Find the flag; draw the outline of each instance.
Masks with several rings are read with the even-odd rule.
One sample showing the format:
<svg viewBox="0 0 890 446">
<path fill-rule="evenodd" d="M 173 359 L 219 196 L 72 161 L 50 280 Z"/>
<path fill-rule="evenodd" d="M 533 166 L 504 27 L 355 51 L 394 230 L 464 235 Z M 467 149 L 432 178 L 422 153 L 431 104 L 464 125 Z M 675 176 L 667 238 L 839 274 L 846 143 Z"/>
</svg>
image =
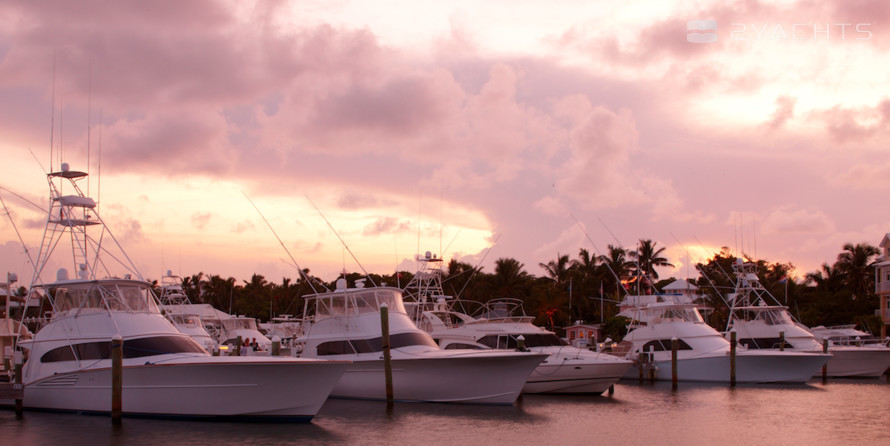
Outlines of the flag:
<svg viewBox="0 0 890 446">
<path fill-rule="evenodd" d="M 782 277 L 781 277 L 778 282 L 778 283 L 783 284 L 787 283 L 788 279 L 787 275 Z"/>
</svg>

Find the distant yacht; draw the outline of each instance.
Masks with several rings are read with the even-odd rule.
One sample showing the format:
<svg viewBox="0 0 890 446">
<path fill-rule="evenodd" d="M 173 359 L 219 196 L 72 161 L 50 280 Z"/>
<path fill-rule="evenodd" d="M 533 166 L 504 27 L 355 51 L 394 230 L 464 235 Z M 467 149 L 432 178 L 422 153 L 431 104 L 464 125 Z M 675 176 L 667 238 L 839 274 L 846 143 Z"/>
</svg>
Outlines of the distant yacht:
<svg viewBox="0 0 890 446">
<path fill-rule="evenodd" d="M 755 264 L 738 259 L 733 265 L 733 270 L 736 277 L 735 292 L 728 296 L 731 313 L 727 328 L 726 337 L 736 331 L 739 342 L 750 349 L 777 350 L 800 352 L 823 352 L 823 346 L 806 326 L 795 321 L 788 312 L 788 307 L 779 305 L 777 300 L 762 286 L 756 274 Z M 832 356 L 827 365 L 827 375 L 833 377 L 879 377 L 890 368 L 890 349 L 886 345 L 849 342 L 849 337 L 836 336 L 835 341 L 829 343 L 829 352 Z M 820 330 L 828 336 L 830 342 L 832 336 L 825 330 Z M 840 342 L 843 338 L 848 342 Z M 821 369 L 815 373 L 821 374 Z"/>
<path fill-rule="evenodd" d="M 295 342 L 303 357 L 351 360 L 351 364 L 331 393 L 333 397 L 380 400 L 386 399 L 384 367 L 382 348 L 381 307 L 387 307 L 391 347 L 393 392 L 396 401 L 511 405 L 517 400 L 528 377 L 548 355 L 533 352 L 466 350 L 441 350 L 428 333 L 417 328 L 406 313 L 401 289 L 387 286 L 364 288 L 360 281 L 357 288 L 347 288 L 345 279 L 339 279 L 335 291 L 304 296 L 305 306 L 302 325 L 303 333 Z"/>
<path fill-rule="evenodd" d="M 183 305 L 190 305 L 190 301 L 183 290 L 180 276 L 174 275 L 168 270 L 166 275 L 161 278 L 159 298 L 162 312 L 178 330 L 189 336 L 210 353 L 219 348 L 218 343 L 206 329 L 200 316 L 196 313 L 189 314 L 181 311 Z"/>
<path fill-rule="evenodd" d="M 223 353 L 232 351 L 240 335 L 242 342 L 256 340 L 260 354 L 268 354 L 272 341 L 259 330 L 256 319 L 244 316 L 234 316 L 217 309 L 208 304 L 192 304 L 182 288 L 182 280 L 169 271 L 162 279 L 160 287 L 161 291 L 160 300 L 163 313 L 183 332 L 189 335 L 209 351 L 220 348 Z M 250 350 L 250 355 L 256 354 Z"/>
<path fill-rule="evenodd" d="M 612 353 L 636 360 L 635 366 L 625 376 L 629 378 L 638 378 L 642 366 L 646 375 L 651 371 L 657 380 L 672 380 L 672 340 L 676 338 L 678 343 L 677 362 L 678 381 L 709 382 L 731 382 L 731 344 L 719 332 L 705 323 L 694 303 L 674 303 L 669 296 L 650 295 L 646 296 L 628 296 L 624 302 L 635 302 L 631 305 L 624 304 L 625 309 L 619 314 L 630 319 L 629 331 Z M 830 356 L 819 353 L 800 353 L 750 350 L 738 345 L 735 361 L 736 383 L 804 383 L 818 371 Z"/>
<path fill-rule="evenodd" d="M 82 193 L 77 181 L 86 177 L 86 173 L 69 170 L 67 164 L 62 164 L 62 170 L 47 175 L 50 189 L 50 206 L 44 238 L 37 256 L 31 290 L 48 298 L 52 306 L 52 314 L 30 340 L 19 342 L 27 358 L 23 369 L 25 409 L 69 411 L 81 413 L 110 413 L 112 400 L 112 339 L 122 340 L 123 372 L 122 408 L 124 416 L 143 416 L 245 420 L 308 421 L 316 414 L 347 367 L 349 361 L 325 361 L 285 358 L 213 357 L 191 338 L 177 330 L 161 313 L 149 283 L 142 279 L 96 211 L 96 202 Z M 44 284 L 40 278 L 63 237 L 73 242 L 70 250 L 61 249 L 70 262 L 73 255 L 76 277 L 69 277 L 67 270 L 60 269 L 54 282 Z M 98 277 L 112 274 L 111 269 L 130 271 L 122 277 Z"/>
</svg>

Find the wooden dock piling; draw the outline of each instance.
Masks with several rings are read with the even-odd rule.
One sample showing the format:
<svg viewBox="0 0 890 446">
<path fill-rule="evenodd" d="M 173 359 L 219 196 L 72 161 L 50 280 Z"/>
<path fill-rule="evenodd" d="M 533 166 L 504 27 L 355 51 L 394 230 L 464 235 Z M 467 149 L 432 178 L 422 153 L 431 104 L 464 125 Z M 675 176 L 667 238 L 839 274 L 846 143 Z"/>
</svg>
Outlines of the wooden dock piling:
<svg viewBox="0 0 890 446">
<path fill-rule="evenodd" d="M 122 354 L 123 340 L 120 334 L 116 334 L 112 339 L 112 387 L 111 416 L 113 425 L 120 425 L 122 416 Z"/>
<path fill-rule="evenodd" d="M 386 392 L 387 407 L 392 408 L 394 401 L 391 356 L 391 349 L 389 329 L 388 307 L 385 303 L 381 305 L 380 310 L 382 337 L 382 346 L 384 361 L 384 365 Z"/>
<path fill-rule="evenodd" d="M 671 340 L 671 355 L 672 377 L 672 389 L 675 390 L 678 388 L 678 357 L 679 341 L 677 337 L 673 337 Z"/>
<path fill-rule="evenodd" d="M 737 339 L 737 333 L 733 330 L 730 334 L 730 385 L 734 387 L 736 384 L 736 361 Z"/>
</svg>

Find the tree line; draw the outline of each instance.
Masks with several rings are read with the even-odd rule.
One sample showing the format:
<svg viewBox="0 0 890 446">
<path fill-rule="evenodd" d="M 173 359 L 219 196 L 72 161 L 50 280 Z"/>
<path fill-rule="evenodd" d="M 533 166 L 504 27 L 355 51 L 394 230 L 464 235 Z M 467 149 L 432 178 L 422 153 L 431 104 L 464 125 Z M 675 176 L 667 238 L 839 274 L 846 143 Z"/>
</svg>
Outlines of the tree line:
<svg viewBox="0 0 890 446">
<path fill-rule="evenodd" d="M 603 255 L 596 255 L 584 248 L 579 249 L 576 258 L 558 252 L 555 259 L 539 264 L 545 274 L 538 276 L 529 273 L 523 263 L 513 258 L 496 259 L 492 273 L 453 258 L 441 272 L 445 294 L 464 300 L 483 302 L 499 298 L 522 299 L 527 314 L 535 317 L 535 323 L 555 331 L 576 321 L 605 324 L 607 332 L 615 339 L 621 335 L 626 321 L 617 316 L 617 303 L 628 293 L 656 292 L 675 279 L 660 280 L 657 267 L 673 267 L 664 254 L 664 249 L 651 240 L 643 238 L 632 251 L 610 244 Z M 875 312 L 879 304 L 875 291 L 873 259 L 879 252 L 876 247 L 866 244 L 845 244 L 833 265 L 823 264 L 821 270 L 809 273 L 796 281 L 788 276 L 795 267 L 790 263 L 775 262 L 743 256 L 744 260 L 755 263 L 761 284 L 802 323 L 808 326 L 858 323 L 860 327 L 875 332 L 881 322 Z M 336 288 L 334 282 L 325 282 L 305 269 L 298 279 L 283 278 L 279 285 L 257 274 L 239 284 L 235 279 L 200 273 L 182 278 L 182 287 L 192 303 L 206 303 L 226 312 L 266 320 L 282 314 L 298 315 L 303 312 L 303 295 Z M 725 295 L 733 290 L 732 265 L 737 259 L 726 246 L 705 262 L 695 265 L 702 276 L 688 281 L 699 287 L 703 301 L 714 308 L 707 313 L 708 323 L 721 331 L 725 326 L 730 310 L 724 302 Z M 388 275 L 370 274 L 368 282 L 403 287 L 415 276 L 411 271 L 401 271 Z M 357 272 L 344 275 L 350 287 L 365 276 Z"/>
</svg>

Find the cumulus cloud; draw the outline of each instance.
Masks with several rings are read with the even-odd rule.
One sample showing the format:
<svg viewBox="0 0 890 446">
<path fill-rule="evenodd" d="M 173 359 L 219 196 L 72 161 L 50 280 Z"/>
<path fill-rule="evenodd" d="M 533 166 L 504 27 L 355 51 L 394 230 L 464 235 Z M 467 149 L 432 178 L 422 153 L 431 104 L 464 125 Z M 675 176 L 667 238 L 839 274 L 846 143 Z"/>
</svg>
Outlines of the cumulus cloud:
<svg viewBox="0 0 890 446">
<path fill-rule="evenodd" d="M 794 107 L 796 103 L 796 98 L 782 95 L 776 99 L 776 109 L 765 124 L 768 131 L 773 131 L 783 126 L 787 121 L 793 117 L 794 113 Z"/>
<path fill-rule="evenodd" d="M 372 223 L 367 225 L 363 228 L 362 235 L 365 236 L 377 236 L 382 234 L 397 233 L 403 233 L 411 230 L 411 222 L 397 219 L 392 217 L 379 217 Z"/>
<path fill-rule="evenodd" d="M 213 215 L 209 212 L 196 212 L 191 215 L 191 225 L 197 229 L 201 230 L 205 229 L 210 220 Z"/>
<path fill-rule="evenodd" d="M 821 233 L 833 231 L 835 226 L 832 220 L 822 210 L 813 210 L 801 209 L 793 207 L 783 207 L 774 210 L 767 216 L 761 227 L 764 234 L 787 234 L 810 233 Z"/>
<path fill-rule="evenodd" d="M 890 162 L 868 162 L 870 163 L 857 164 L 852 166 L 845 171 L 836 176 L 831 178 L 833 184 L 849 187 L 861 190 L 885 189 L 890 187 Z"/>
<path fill-rule="evenodd" d="M 239 221 L 232 230 L 234 232 L 238 234 L 244 233 L 246 231 L 255 229 L 255 225 L 250 220 L 246 220 Z"/>
<path fill-rule="evenodd" d="M 841 144 L 853 144 L 864 143 L 878 135 L 886 136 L 890 127 L 890 99 L 884 99 L 873 107 L 862 106 L 856 107 L 846 107 L 838 105 L 826 110 L 815 110 L 812 114 L 823 122 L 832 141 Z"/>
</svg>

